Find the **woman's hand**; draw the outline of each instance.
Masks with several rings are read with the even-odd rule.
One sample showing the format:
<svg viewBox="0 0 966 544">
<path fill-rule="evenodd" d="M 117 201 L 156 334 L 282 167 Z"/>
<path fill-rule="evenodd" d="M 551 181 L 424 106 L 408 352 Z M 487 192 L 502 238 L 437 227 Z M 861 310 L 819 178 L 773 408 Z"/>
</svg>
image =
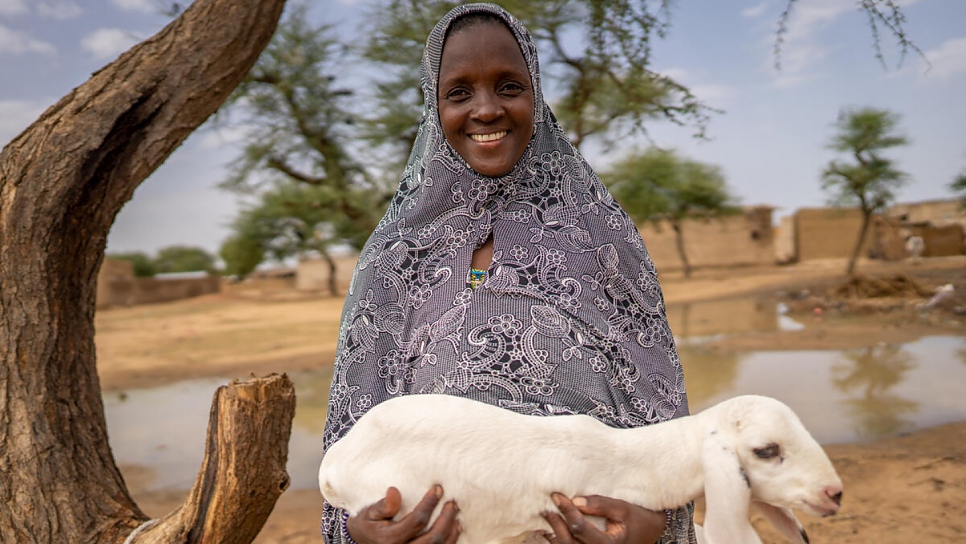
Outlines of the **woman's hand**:
<svg viewBox="0 0 966 544">
<path fill-rule="evenodd" d="M 363 509 L 355 516 L 349 518 L 346 522 L 346 527 L 351 537 L 359 544 L 404 544 L 408 543 L 443 544 L 455 544 L 460 532 L 460 526 L 456 518 L 459 509 L 454 501 L 446 502 L 434 524 L 426 530 L 431 516 L 443 493 L 442 488 L 438 485 L 430 489 L 412 511 L 397 521 L 393 521 L 401 506 L 401 495 L 396 487 L 390 487 L 383 499 Z"/>
<path fill-rule="evenodd" d="M 545 512 L 543 515 L 555 533 L 547 538 L 553 544 L 630 544 L 655 543 L 664 532 L 666 524 L 666 513 L 651 511 L 621 500 L 594 495 L 585 497 L 575 497 L 572 501 L 562 494 L 555 493 L 551 496 L 561 513 Z M 583 516 L 590 515 L 601 517 L 607 521 L 604 532 L 600 530 Z"/>
</svg>

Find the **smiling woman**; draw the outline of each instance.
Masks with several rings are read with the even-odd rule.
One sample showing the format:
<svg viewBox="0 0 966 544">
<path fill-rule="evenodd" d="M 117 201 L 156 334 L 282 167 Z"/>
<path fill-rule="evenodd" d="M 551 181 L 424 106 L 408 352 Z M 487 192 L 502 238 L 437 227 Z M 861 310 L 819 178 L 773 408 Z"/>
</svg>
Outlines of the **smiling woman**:
<svg viewBox="0 0 966 544">
<path fill-rule="evenodd" d="M 518 45 L 508 27 L 495 17 L 471 16 L 459 20 L 466 23 L 449 30 L 440 64 L 439 87 L 439 113 L 444 135 L 457 153 L 465 159 L 471 168 L 484 176 L 497 177 L 507 174 L 516 165 L 526 148 L 533 133 L 534 97 L 528 69 Z M 478 55 L 482 44 L 488 51 L 488 55 Z"/>
<path fill-rule="evenodd" d="M 341 438 L 370 408 L 390 398 L 411 394 L 436 393 L 465 397 L 528 415 L 588 414 L 612 427 L 638 427 L 688 414 L 683 375 L 666 316 L 657 274 L 636 228 L 565 135 L 542 95 L 536 49 L 529 31 L 511 15 L 493 4 L 470 4 L 456 7 L 435 26 L 427 41 L 422 64 L 423 116 L 409 161 L 388 210 L 362 250 L 343 312 L 324 440 L 326 448 Z M 437 486 L 420 499 L 391 490 L 379 501 L 352 516 L 327 504 L 322 529 L 328 543 L 393 544 L 430 541 L 453 543 L 460 536 L 458 505 L 440 500 L 445 492 Z M 671 512 L 654 512 L 615 498 L 598 497 L 576 500 L 556 494 L 561 514 L 548 514 L 552 542 L 687 543 L 694 540 L 690 506 Z M 611 520 L 604 533 L 584 521 L 587 513 Z M 439 504 L 442 512 L 429 527 L 425 521 Z"/>
</svg>

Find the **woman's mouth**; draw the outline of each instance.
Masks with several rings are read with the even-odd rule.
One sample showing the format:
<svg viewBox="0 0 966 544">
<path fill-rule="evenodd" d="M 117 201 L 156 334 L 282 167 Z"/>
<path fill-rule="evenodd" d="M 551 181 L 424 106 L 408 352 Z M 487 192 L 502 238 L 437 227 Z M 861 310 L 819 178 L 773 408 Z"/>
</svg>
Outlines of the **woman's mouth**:
<svg viewBox="0 0 966 544">
<path fill-rule="evenodd" d="M 495 141 L 501 139 L 507 135 L 507 131 L 500 131 L 495 133 L 487 134 L 471 134 L 470 138 L 477 142 L 481 142 L 482 143 Z"/>
</svg>

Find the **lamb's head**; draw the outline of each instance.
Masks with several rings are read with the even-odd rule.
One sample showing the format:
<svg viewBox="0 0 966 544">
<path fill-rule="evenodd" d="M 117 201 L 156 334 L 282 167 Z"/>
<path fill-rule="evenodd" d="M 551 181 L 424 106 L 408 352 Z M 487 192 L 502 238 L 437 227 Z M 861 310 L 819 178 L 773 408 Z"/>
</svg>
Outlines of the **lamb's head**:
<svg viewBox="0 0 966 544">
<path fill-rule="evenodd" d="M 788 406 L 772 398 L 759 396 L 740 396 L 716 405 L 706 431 L 705 451 L 706 495 L 710 511 L 712 501 L 723 503 L 737 500 L 752 501 L 767 518 L 794 541 L 802 541 L 802 527 L 790 510 L 802 510 L 816 516 L 828 516 L 838 512 L 842 494 L 842 482 L 824 451 L 806 429 L 797 416 Z M 735 492 L 734 487 L 744 488 Z"/>
</svg>

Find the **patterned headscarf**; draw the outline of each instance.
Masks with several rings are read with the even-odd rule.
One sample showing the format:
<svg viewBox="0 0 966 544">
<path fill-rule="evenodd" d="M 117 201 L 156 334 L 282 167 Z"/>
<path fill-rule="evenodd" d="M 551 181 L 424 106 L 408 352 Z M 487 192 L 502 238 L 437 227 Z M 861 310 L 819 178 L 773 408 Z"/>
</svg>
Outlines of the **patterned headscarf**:
<svg viewBox="0 0 966 544">
<path fill-rule="evenodd" d="M 635 226 L 567 138 L 542 97 L 535 44 L 527 29 L 509 13 L 490 3 L 457 6 L 438 23 L 428 38 L 420 70 L 425 106 L 415 143 L 398 189 L 385 214 L 361 252 L 344 306 L 324 438 L 325 448 L 341 437 L 371 407 L 394 396 L 421 393 L 443 393 L 472 398 L 523 413 L 537 415 L 588 414 L 614 427 L 636 427 L 688 414 L 683 375 L 669 326 L 657 274 Z M 465 14 L 490 13 L 504 21 L 517 40 L 530 72 L 534 94 L 534 135 L 516 167 L 500 178 L 478 175 L 444 138 L 437 105 L 438 76 L 444 40 L 452 22 Z M 474 290 L 467 285 L 473 251 L 493 236 L 493 259 L 484 283 Z M 689 542 L 690 517 L 684 509 L 666 539 Z M 322 527 L 331 543 L 340 541 L 336 512 L 327 505 Z"/>
</svg>

